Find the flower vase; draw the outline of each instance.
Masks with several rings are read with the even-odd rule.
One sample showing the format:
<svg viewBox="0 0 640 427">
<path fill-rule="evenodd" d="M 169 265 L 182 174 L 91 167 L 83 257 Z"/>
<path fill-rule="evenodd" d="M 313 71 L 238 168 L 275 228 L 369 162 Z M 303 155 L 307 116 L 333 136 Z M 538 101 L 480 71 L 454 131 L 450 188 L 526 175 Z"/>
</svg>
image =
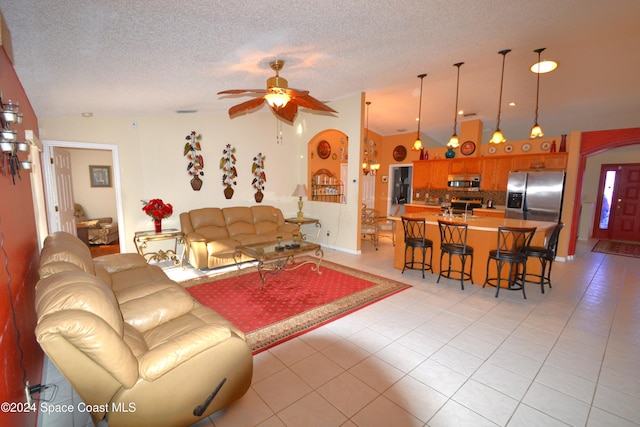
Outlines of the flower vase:
<svg viewBox="0 0 640 427">
<path fill-rule="evenodd" d="M 190 182 L 191 185 L 193 190 L 195 191 L 199 191 L 201 189 L 203 182 L 199 177 L 198 175 L 195 175 L 191 181 Z"/>
<path fill-rule="evenodd" d="M 226 199 L 231 199 L 234 193 L 234 189 L 230 186 L 227 186 L 224 190 L 224 194 Z"/>
<path fill-rule="evenodd" d="M 566 140 L 567 136 L 566 134 L 562 134 L 561 136 L 561 140 L 559 150 L 559 152 L 566 152 L 567 147 L 566 146 Z"/>
<path fill-rule="evenodd" d="M 263 199 L 264 195 L 261 190 L 257 190 L 255 194 L 254 195 L 255 200 L 257 203 L 261 203 Z"/>
<path fill-rule="evenodd" d="M 447 151 L 445 153 L 445 158 L 450 159 L 455 157 L 455 153 L 451 147 L 449 147 Z"/>
<path fill-rule="evenodd" d="M 154 223 L 155 231 L 156 233 L 160 233 L 162 230 L 162 220 L 160 219 L 154 219 Z"/>
</svg>

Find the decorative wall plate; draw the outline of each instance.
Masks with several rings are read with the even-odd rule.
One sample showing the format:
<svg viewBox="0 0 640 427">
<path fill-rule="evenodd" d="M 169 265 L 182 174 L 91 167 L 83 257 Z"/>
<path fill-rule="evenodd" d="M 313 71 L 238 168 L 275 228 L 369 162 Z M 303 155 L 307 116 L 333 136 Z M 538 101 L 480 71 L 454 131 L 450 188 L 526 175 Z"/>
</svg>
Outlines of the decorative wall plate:
<svg viewBox="0 0 640 427">
<path fill-rule="evenodd" d="M 513 146 L 511 145 L 505 145 L 504 150 L 506 153 L 510 153 L 513 152 Z"/>
<path fill-rule="evenodd" d="M 495 154 L 497 150 L 497 148 L 493 145 L 488 148 L 488 153 L 491 154 Z"/>
<path fill-rule="evenodd" d="M 407 152 L 406 148 L 401 145 L 399 145 L 394 148 L 393 152 L 393 156 L 394 160 L 399 162 L 404 160 L 406 158 Z"/>
<path fill-rule="evenodd" d="M 527 152 L 531 149 L 531 145 L 528 143 L 524 143 L 523 145 L 522 143 L 521 149 L 523 152 Z"/>
<path fill-rule="evenodd" d="M 334 161 L 335 160 L 337 159 L 337 154 L 335 153 L 333 153 L 331 157 Z"/>
<path fill-rule="evenodd" d="M 544 151 L 548 151 L 550 149 L 551 145 L 548 141 L 541 143 L 541 149 Z"/>
<path fill-rule="evenodd" d="M 463 155 L 467 156 L 472 154 L 475 152 L 476 146 L 474 142 L 470 141 L 466 141 L 460 146 L 460 150 Z"/>
<path fill-rule="evenodd" d="M 328 159 L 331 154 L 331 146 L 329 142 L 325 140 L 321 140 L 318 144 L 317 146 L 317 150 L 318 156 L 322 159 Z"/>
</svg>

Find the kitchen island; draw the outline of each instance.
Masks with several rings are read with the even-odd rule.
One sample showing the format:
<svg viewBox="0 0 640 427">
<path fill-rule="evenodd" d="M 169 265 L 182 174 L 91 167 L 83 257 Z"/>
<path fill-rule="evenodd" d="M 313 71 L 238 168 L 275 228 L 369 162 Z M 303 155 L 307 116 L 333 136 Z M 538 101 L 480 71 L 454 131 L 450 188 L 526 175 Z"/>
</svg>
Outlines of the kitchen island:
<svg viewBox="0 0 640 427">
<path fill-rule="evenodd" d="M 482 286 L 485 280 L 486 268 L 489 252 L 497 247 L 497 231 L 499 226 L 518 227 L 535 227 L 536 231 L 531 244 L 535 246 L 544 246 L 548 237 L 551 233 L 556 224 L 552 222 L 535 221 L 515 219 L 472 216 L 444 217 L 440 214 L 422 212 L 405 214 L 404 217 L 417 218 L 424 218 L 426 222 L 426 229 L 427 238 L 433 241 L 433 270 L 435 275 L 439 274 L 440 250 L 440 237 L 438 225 L 438 220 L 444 220 L 454 222 L 467 222 L 468 228 L 467 245 L 472 246 L 474 250 L 472 277 L 475 284 Z M 394 250 L 394 269 L 403 269 L 405 248 L 404 241 L 404 231 L 400 215 L 388 218 L 398 222 L 396 229 L 396 244 Z M 527 264 L 527 271 L 539 273 L 541 268 L 538 259 L 532 259 Z M 460 265 L 458 257 L 453 257 L 452 267 L 459 269 Z M 491 262 L 490 277 L 496 277 L 495 263 Z M 421 254 L 418 250 L 415 257 L 421 262 Z M 445 255 L 443 262 L 445 266 L 449 257 Z M 502 286 L 506 286 L 504 280 Z"/>
</svg>

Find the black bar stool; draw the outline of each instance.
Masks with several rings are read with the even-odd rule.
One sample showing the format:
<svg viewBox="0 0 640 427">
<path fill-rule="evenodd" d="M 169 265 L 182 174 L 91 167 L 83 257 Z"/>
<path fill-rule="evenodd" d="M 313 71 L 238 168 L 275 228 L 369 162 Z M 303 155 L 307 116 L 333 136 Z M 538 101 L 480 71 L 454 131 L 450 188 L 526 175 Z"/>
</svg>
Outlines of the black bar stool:
<svg viewBox="0 0 640 427">
<path fill-rule="evenodd" d="M 422 277 L 425 278 L 425 268 L 433 273 L 432 266 L 433 244 L 431 240 L 426 238 L 426 223 L 424 219 L 409 218 L 402 216 L 401 218 L 403 223 L 405 247 L 403 274 L 406 268 L 414 269 L 415 257 L 415 251 L 417 247 L 422 250 Z M 430 251 L 430 257 L 427 269 L 426 267 L 426 252 L 428 248 Z M 407 252 L 410 247 L 411 249 L 411 260 L 407 261 Z"/>
<path fill-rule="evenodd" d="M 467 245 L 467 235 L 468 223 L 458 223 L 438 220 L 441 241 L 440 270 L 437 282 L 438 284 L 441 276 L 452 279 L 460 278 L 461 288 L 464 291 L 464 280 L 466 279 L 473 284 L 472 276 L 473 266 L 473 247 Z M 452 270 L 451 260 L 454 255 L 460 257 L 461 261 L 461 270 Z M 443 273 L 442 264 L 443 257 L 446 252 L 448 255 L 448 267 Z M 469 273 L 465 273 L 465 265 L 467 257 L 470 257 L 470 264 Z M 451 273 L 456 273 L 456 277 L 451 277 Z"/>
<path fill-rule="evenodd" d="M 558 223 L 552 232 L 545 247 L 537 246 L 530 246 L 527 251 L 527 256 L 539 259 L 541 266 L 541 274 L 527 273 L 526 277 L 526 281 L 533 283 L 539 283 L 541 288 L 541 292 L 545 293 L 544 285 L 548 285 L 551 289 L 551 270 L 556 254 L 559 235 L 564 226 L 564 223 Z M 535 281 L 527 279 L 528 277 L 532 277 L 536 279 Z"/>
<path fill-rule="evenodd" d="M 488 285 L 496 287 L 496 297 L 498 297 L 501 285 L 502 275 L 502 268 L 505 264 L 509 264 L 508 287 L 505 289 L 514 290 L 522 290 L 524 298 L 526 299 L 525 284 L 527 255 L 526 253 L 537 228 L 499 227 L 498 230 L 497 249 L 490 251 L 487 261 L 486 278 L 483 288 Z M 496 278 L 489 278 L 489 267 L 492 259 L 496 262 L 498 270 Z M 520 266 L 522 266 L 522 272 L 520 272 Z"/>
</svg>

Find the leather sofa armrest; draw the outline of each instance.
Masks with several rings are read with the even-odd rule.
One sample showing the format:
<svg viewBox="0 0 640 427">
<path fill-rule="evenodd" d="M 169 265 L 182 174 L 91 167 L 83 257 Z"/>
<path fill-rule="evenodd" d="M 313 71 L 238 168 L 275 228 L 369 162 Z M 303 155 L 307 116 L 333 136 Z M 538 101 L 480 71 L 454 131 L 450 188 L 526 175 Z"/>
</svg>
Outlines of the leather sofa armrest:
<svg viewBox="0 0 640 427">
<path fill-rule="evenodd" d="M 187 252 L 187 258 L 192 265 L 197 268 L 207 268 L 208 264 L 208 259 L 207 240 L 202 234 L 195 232 L 188 232 L 185 237 Z"/>
<path fill-rule="evenodd" d="M 153 381 L 195 356 L 229 339 L 232 335 L 229 329 L 223 326 L 217 325 L 205 325 L 181 334 L 155 347 L 143 355 L 139 359 L 139 373 L 141 377 L 148 381 Z"/>
</svg>

